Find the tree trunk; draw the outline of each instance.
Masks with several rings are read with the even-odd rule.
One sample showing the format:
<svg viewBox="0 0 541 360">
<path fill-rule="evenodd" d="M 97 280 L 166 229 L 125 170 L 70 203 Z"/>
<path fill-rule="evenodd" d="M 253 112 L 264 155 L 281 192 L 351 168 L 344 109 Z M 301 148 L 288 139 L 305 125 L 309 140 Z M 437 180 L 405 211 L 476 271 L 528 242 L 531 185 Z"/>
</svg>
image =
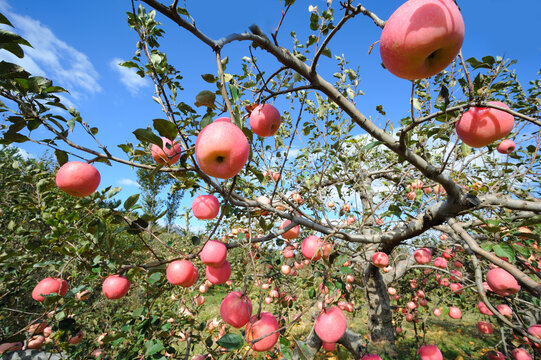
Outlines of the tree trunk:
<svg viewBox="0 0 541 360">
<path fill-rule="evenodd" d="M 372 342 L 387 342 L 391 348 L 394 348 L 395 336 L 395 330 L 392 323 L 392 312 L 390 302 L 385 283 L 379 269 L 372 265 L 369 265 L 366 274 L 366 295 L 368 306 L 368 326 Z"/>
</svg>

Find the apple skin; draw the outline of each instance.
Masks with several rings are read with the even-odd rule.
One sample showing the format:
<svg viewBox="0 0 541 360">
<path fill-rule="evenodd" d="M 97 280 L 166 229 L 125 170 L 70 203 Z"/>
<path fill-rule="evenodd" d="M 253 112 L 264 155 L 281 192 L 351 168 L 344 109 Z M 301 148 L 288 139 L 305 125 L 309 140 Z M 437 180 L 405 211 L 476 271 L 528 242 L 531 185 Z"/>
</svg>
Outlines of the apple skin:
<svg viewBox="0 0 541 360">
<path fill-rule="evenodd" d="M 346 317 L 342 310 L 337 307 L 333 307 L 325 309 L 321 312 L 314 325 L 314 329 L 319 338 L 324 342 L 330 343 L 337 342 L 344 334 L 347 328 L 347 324 Z"/>
<path fill-rule="evenodd" d="M 110 275 L 104 280 L 102 287 L 102 291 L 105 296 L 109 299 L 119 299 L 125 296 L 128 292 L 130 287 L 130 283 L 128 279 L 123 276 L 117 275 Z"/>
<path fill-rule="evenodd" d="M 453 319 L 460 319 L 462 315 L 461 312 L 460 308 L 454 307 L 453 306 L 449 308 L 449 317 L 451 317 Z"/>
<path fill-rule="evenodd" d="M 362 360 L 383 360 L 378 355 L 372 354 L 367 354 L 360 359 Z"/>
<path fill-rule="evenodd" d="M 166 273 L 167 279 L 170 283 L 174 285 L 178 285 L 184 287 L 190 287 L 197 281 L 198 277 L 198 270 L 190 261 L 186 260 L 175 260 L 170 263 L 167 268 Z"/>
<path fill-rule="evenodd" d="M 541 339 L 541 324 L 537 324 L 530 326 L 527 331 L 528 331 L 528 333 L 534 337 Z"/>
<path fill-rule="evenodd" d="M 314 235 L 311 235 L 303 240 L 301 244 L 301 251 L 305 258 L 311 260 L 316 261 L 320 259 L 322 251 L 321 250 L 323 243 L 320 238 Z"/>
<path fill-rule="evenodd" d="M 332 352 L 336 350 L 336 343 L 332 343 L 322 342 L 322 346 L 324 350 L 328 352 Z"/>
<path fill-rule="evenodd" d="M 45 337 L 41 335 L 36 335 L 32 337 L 27 341 L 26 349 L 40 349 L 45 341 Z"/>
<path fill-rule="evenodd" d="M 75 197 L 85 197 L 93 193 L 99 186 L 101 179 L 100 174 L 96 168 L 90 164 L 78 161 L 70 161 L 61 166 L 56 175 L 56 185 L 63 191 Z"/>
<path fill-rule="evenodd" d="M 277 320 L 271 313 L 262 311 L 258 320 L 256 315 L 254 315 L 246 326 L 246 333 L 245 338 L 247 342 L 249 342 L 252 349 L 259 352 L 270 350 L 275 345 L 279 338 L 279 332 L 275 332 L 280 328 Z M 251 345 L 250 341 L 258 339 L 264 336 L 265 337 Z"/>
<path fill-rule="evenodd" d="M 219 214 L 220 206 L 218 199 L 212 195 L 202 195 L 195 198 L 192 203 L 192 211 L 194 215 L 197 219 L 204 220 L 208 220 L 213 219 Z"/>
<path fill-rule="evenodd" d="M 253 132 L 259 136 L 266 137 L 273 136 L 279 128 L 281 124 L 281 117 L 279 112 L 273 105 L 265 103 L 257 106 L 251 113 L 249 120 L 250 126 Z"/>
<path fill-rule="evenodd" d="M 236 328 L 240 328 L 246 325 L 247 322 L 249 321 L 252 314 L 252 304 L 249 298 L 238 291 L 234 291 L 230 293 L 222 300 L 220 308 L 220 314 L 224 321 L 228 324 Z"/>
<path fill-rule="evenodd" d="M 484 315 L 491 316 L 493 316 L 493 312 L 488 308 L 484 302 L 479 302 L 478 304 L 478 308 L 480 312 Z"/>
<path fill-rule="evenodd" d="M 516 279 L 508 272 L 501 268 L 497 268 L 489 271 L 486 276 L 486 280 L 488 285 L 492 291 L 501 296 L 505 296 L 512 295 L 518 292 L 521 288 Z"/>
<path fill-rule="evenodd" d="M 32 292 L 32 298 L 37 301 L 41 302 L 45 301 L 43 295 L 48 295 L 52 293 L 56 293 L 63 297 L 67 293 L 69 285 L 67 281 L 63 279 L 55 279 L 48 277 L 41 280 L 35 287 Z"/>
<path fill-rule="evenodd" d="M 499 304 L 501 305 L 497 305 L 496 307 L 499 313 L 503 316 L 510 318 L 512 317 L 513 310 L 508 305 L 504 304 Z M 541 326 L 540 327 L 541 329 Z"/>
<path fill-rule="evenodd" d="M 284 239 L 290 240 L 294 239 L 298 237 L 300 232 L 300 227 L 301 226 L 297 225 L 292 228 L 286 232 L 281 235 Z M 280 230 L 288 226 L 292 222 L 289 220 L 284 220 L 280 226 Z"/>
<path fill-rule="evenodd" d="M 212 284 L 217 285 L 225 283 L 230 278 L 231 272 L 231 267 L 230 263 L 226 260 L 220 267 L 216 267 L 206 266 L 206 277 Z"/>
<path fill-rule="evenodd" d="M 503 140 L 499 145 L 498 143 L 497 150 L 498 152 L 504 154 L 508 154 L 514 151 L 516 146 L 516 145 L 513 140 L 508 139 Z"/>
<path fill-rule="evenodd" d="M 22 342 L 10 342 L 8 343 L 4 343 L 0 344 L 0 355 L 8 351 L 13 351 L 22 350 L 23 344 Z"/>
<path fill-rule="evenodd" d="M 443 360 L 443 356 L 441 352 L 437 346 L 433 345 L 423 345 L 418 349 L 417 353 L 420 357 L 420 360 Z"/>
<path fill-rule="evenodd" d="M 500 352 L 490 351 L 486 354 L 488 358 L 488 360 L 506 360 L 507 358 L 504 354 Z"/>
<path fill-rule="evenodd" d="M 434 316 L 437 316 L 438 317 L 442 315 L 442 310 L 439 308 L 434 308 L 433 311 Z"/>
<path fill-rule="evenodd" d="M 483 321 L 479 321 L 477 324 L 478 330 L 483 334 L 492 334 L 493 332 L 493 328 L 491 323 L 489 322 Z"/>
<path fill-rule="evenodd" d="M 242 130 L 232 123 L 224 121 L 219 121 L 207 125 L 199 134 L 196 140 L 195 149 L 195 154 L 197 163 L 203 172 L 207 175 L 223 179 L 228 179 L 233 177 L 239 173 L 245 165 L 248 159 L 250 148 L 248 141 Z"/>
<path fill-rule="evenodd" d="M 463 142 L 472 147 L 479 148 L 490 144 L 508 135 L 513 128 L 514 123 L 514 119 L 513 115 L 503 111 L 492 108 L 480 107 L 472 107 L 464 113 L 456 124 L 456 131 L 457 135 Z M 492 101 L 487 103 L 507 109 L 510 108 L 502 102 Z"/>
<path fill-rule="evenodd" d="M 375 252 L 371 257 L 373 265 L 379 268 L 383 268 L 387 266 L 389 262 L 389 259 L 387 255 L 383 252 Z"/>
<path fill-rule="evenodd" d="M 434 261 L 434 266 L 438 267 L 443 269 L 447 267 L 448 263 L 446 259 L 442 257 L 437 257 Z"/>
<path fill-rule="evenodd" d="M 422 265 L 425 264 L 430 263 L 432 258 L 432 253 L 430 249 L 426 248 L 422 248 L 415 251 L 414 252 L 414 258 L 417 263 Z"/>
<path fill-rule="evenodd" d="M 517 348 L 513 350 L 512 349 L 511 354 L 514 360 L 532 360 L 532 359 L 529 353 L 524 349 L 520 348 Z"/>
<path fill-rule="evenodd" d="M 230 124 L 231 120 L 229 117 L 228 117 L 220 117 L 216 119 L 215 118 L 214 122 L 229 122 Z"/>
<path fill-rule="evenodd" d="M 409 0 L 397 9 L 387 21 L 381 35 L 380 42 L 380 51 L 382 62 L 391 73 L 400 78 L 411 80 L 426 78 L 438 73 L 447 67 L 457 55 L 462 45 L 465 31 L 463 19 L 459 10 L 452 0 Z"/>
<path fill-rule="evenodd" d="M 166 137 L 162 137 L 162 148 L 154 143 L 151 148 L 151 153 L 152 157 L 158 164 L 166 166 L 167 165 L 172 165 L 177 162 L 180 158 L 182 150 L 180 144 L 176 141 L 174 142 Z M 170 148 L 167 147 L 169 144 Z"/>
<path fill-rule="evenodd" d="M 223 265 L 226 260 L 227 252 L 227 248 L 225 244 L 221 242 L 214 240 L 208 240 L 200 253 L 200 258 L 203 263 L 208 266 L 215 267 L 219 267 Z"/>
</svg>

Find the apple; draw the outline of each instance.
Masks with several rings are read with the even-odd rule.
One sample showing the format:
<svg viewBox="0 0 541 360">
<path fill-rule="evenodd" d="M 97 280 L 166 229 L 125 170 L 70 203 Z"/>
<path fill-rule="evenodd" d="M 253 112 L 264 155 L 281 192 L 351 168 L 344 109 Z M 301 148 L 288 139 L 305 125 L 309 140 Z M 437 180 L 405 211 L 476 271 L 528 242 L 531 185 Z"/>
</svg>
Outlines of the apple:
<svg viewBox="0 0 541 360">
<path fill-rule="evenodd" d="M 43 333 L 44 337 L 49 338 L 53 333 L 53 331 L 52 326 L 48 326 L 43 329 Z"/>
<path fill-rule="evenodd" d="M 43 333 L 44 329 L 47 327 L 47 323 L 43 321 L 44 322 L 37 322 L 32 324 L 28 326 L 28 332 L 31 334 L 38 334 Z"/>
<path fill-rule="evenodd" d="M 434 261 L 434 266 L 438 267 L 443 269 L 446 268 L 448 263 L 446 259 L 442 257 L 437 257 Z"/>
<path fill-rule="evenodd" d="M 464 287 L 460 284 L 458 283 L 452 283 L 450 286 L 451 291 L 454 293 L 458 294 L 462 294 L 463 292 L 462 288 Z"/>
<path fill-rule="evenodd" d="M 91 294 L 89 291 L 90 290 L 82 290 L 84 291 L 77 292 L 75 296 L 76 299 L 80 301 L 84 301 L 88 299 L 89 298 Z"/>
<path fill-rule="evenodd" d="M 190 261 L 186 260 L 175 260 L 170 263 L 167 268 L 166 271 L 167 280 L 174 285 L 178 285 L 184 287 L 189 287 L 193 285 L 197 280 L 198 276 L 198 270 Z"/>
<path fill-rule="evenodd" d="M 13 351 L 22 350 L 23 346 L 22 342 L 11 342 L 9 343 L 4 343 L 0 345 L 0 355 L 8 351 Z"/>
<path fill-rule="evenodd" d="M 493 312 L 488 308 L 484 302 L 479 302 L 478 304 L 478 308 L 481 313 L 488 316 L 492 316 L 493 314 Z"/>
<path fill-rule="evenodd" d="M 123 297 L 128 293 L 130 286 L 130 282 L 126 277 L 119 275 L 110 275 L 104 280 L 102 287 L 102 291 L 105 296 L 109 299 L 119 299 Z"/>
<path fill-rule="evenodd" d="M 390 286 L 387 290 L 388 294 L 392 296 L 396 294 L 397 292 L 397 290 L 395 288 L 391 287 Z"/>
<path fill-rule="evenodd" d="M 421 306 L 426 307 L 428 306 L 428 302 L 426 298 L 421 298 L 420 300 L 419 298 L 419 303 Z"/>
<path fill-rule="evenodd" d="M 216 267 L 206 266 L 206 277 L 212 284 L 217 285 L 225 283 L 229 278 L 231 274 L 231 267 L 230 263 L 226 260 L 220 267 Z"/>
<path fill-rule="evenodd" d="M 180 158 L 182 150 L 180 144 L 176 141 L 174 142 L 166 137 L 162 137 L 162 148 L 154 143 L 151 148 L 151 153 L 152 157 L 158 164 L 166 166 L 167 165 L 172 165 L 177 162 Z"/>
<path fill-rule="evenodd" d="M 258 319 L 257 315 L 254 315 L 246 326 L 246 333 L 245 338 L 253 350 L 258 352 L 270 350 L 275 345 L 279 338 L 279 325 L 277 320 L 271 313 L 262 311 Z M 259 339 L 260 337 L 262 339 L 252 344 L 251 341 Z"/>
<path fill-rule="evenodd" d="M 302 204 L 304 202 L 301 195 L 298 193 L 294 193 L 292 196 L 292 200 L 297 203 L 300 204 Z"/>
<path fill-rule="evenodd" d="M 320 238 L 314 235 L 311 235 L 303 240 L 301 244 L 301 251 L 305 258 L 315 261 L 320 260 L 322 251 L 321 250 L 323 243 Z"/>
<path fill-rule="evenodd" d="M 417 352 L 417 353 L 420 357 L 420 360 L 443 360 L 443 356 L 441 352 L 437 346 L 428 344 L 429 345 L 424 345 L 419 348 Z"/>
<path fill-rule="evenodd" d="M 472 107 L 464 113 L 456 124 L 456 131 L 457 135 L 463 142 L 472 147 L 479 148 L 490 144 L 508 135 L 512 130 L 514 123 L 514 119 L 513 115 L 503 111 L 492 108 L 480 107 Z M 508 109 L 508 106 L 503 103 L 492 100 L 489 104 Z"/>
<path fill-rule="evenodd" d="M 394 75 L 401 78 L 411 80 L 426 78 L 438 73 L 447 67 L 457 55 L 462 45 L 465 29 L 463 19 L 458 8 L 452 0 L 409 0 L 399 7 L 391 16 L 386 23 L 380 38 L 380 53 L 383 64 Z"/>
<path fill-rule="evenodd" d="M 442 315 L 442 311 L 441 308 L 434 308 L 433 311 L 434 316 L 437 316 L 438 317 Z"/>
<path fill-rule="evenodd" d="M 346 205 L 345 203 L 342 207 L 342 210 L 345 212 L 349 212 L 350 210 L 350 205 L 346 203 Z"/>
<path fill-rule="evenodd" d="M 73 345 L 77 344 L 81 342 L 84 336 L 84 333 L 81 331 L 80 331 L 75 335 L 73 336 L 68 339 L 68 343 Z"/>
<path fill-rule="evenodd" d="M 514 360 L 532 360 L 531 356 L 530 355 L 525 349 L 521 348 L 517 348 L 513 350 L 512 349 L 511 354 Z"/>
<path fill-rule="evenodd" d="M 414 200 L 416 197 L 416 193 L 415 191 L 411 191 L 406 194 L 406 198 L 409 200 Z"/>
<path fill-rule="evenodd" d="M 461 310 L 457 307 L 451 306 L 449 309 L 449 317 L 453 318 L 454 319 L 460 319 L 462 315 L 461 312 Z"/>
<path fill-rule="evenodd" d="M 407 322 L 411 322 L 415 319 L 414 318 L 413 314 L 409 313 L 407 313 L 405 317 L 405 318 Z"/>
<path fill-rule="evenodd" d="M 389 262 L 389 259 L 386 253 L 382 252 L 375 252 L 371 257 L 373 265 L 379 268 L 383 268 L 387 266 Z"/>
<path fill-rule="evenodd" d="M 249 321 L 252 314 L 252 304 L 249 298 L 245 295 L 238 291 L 231 292 L 222 300 L 220 308 L 220 314 L 224 321 L 230 325 L 236 328 L 240 328 L 246 325 L 247 322 Z"/>
<path fill-rule="evenodd" d="M 259 105 L 251 112 L 249 120 L 250 126 L 253 132 L 258 135 L 262 137 L 267 137 L 272 136 L 276 133 L 279 128 L 281 124 L 281 117 L 279 112 L 273 105 L 265 103 Z"/>
<path fill-rule="evenodd" d="M 218 200 L 215 196 L 211 195 L 202 195 L 195 198 L 192 203 L 192 211 L 194 215 L 197 219 L 204 220 L 214 219 L 218 214 L 220 209 L 220 205 Z"/>
<path fill-rule="evenodd" d="M 281 272 L 285 275 L 286 275 L 290 274 L 291 270 L 291 267 L 288 265 L 285 264 L 281 266 Z"/>
<path fill-rule="evenodd" d="M 201 260 L 205 265 L 213 267 L 219 267 L 223 265 L 226 260 L 227 252 L 227 248 L 225 244 L 219 241 L 213 240 L 208 240 L 205 244 L 199 255 Z"/>
<path fill-rule="evenodd" d="M 414 252 L 414 258 L 417 263 L 421 265 L 427 264 L 431 262 L 432 257 L 432 253 L 430 249 L 426 248 L 422 248 L 415 251 Z"/>
<path fill-rule="evenodd" d="M 272 175 L 272 177 L 274 181 L 278 181 L 280 178 L 280 173 L 276 172 L 273 172 Z"/>
<path fill-rule="evenodd" d="M 411 301 L 407 303 L 406 306 L 408 309 L 413 310 L 417 308 L 417 304 L 413 301 Z"/>
<path fill-rule="evenodd" d="M 327 205 L 329 208 L 333 208 L 335 204 L 334 203 L 333 201 L 329 201 L 327 204 Z"/>
<path fill-rule="evenodd" d="M 445 259 L 449 260 L 454 257 L 455 253 L 449 248 L 448 248 L 443 251 L 442 255 Z M 442 234 L 440 237 L 440 239 L 443 235 L 447 236 L 446 234 Z M 444 240 L 443 238 L 442 240 Z"/>
<path fill-rule="evenodd" d="M 402 332 L 402 328 L 400 327 L 396 327 L 395 330 L 397 334 L 403 333 Z"/>
<path fill-rule="evenodd" d="M 284 239 L 290 240 L 294 239 L 298 237 L 300 232 L 300 226 L 296 225 L 286 232 L 281 235 Z M 280 230 L 288 226 L 292 222 L 289 220 L 285 220 L 281 223 L 280 228 Z"/>
<path fill-rule="evenodd" d="M 506 360 L 507 358 L 503 353 L 494 351 L 488 351 L 490 352 L 486 353 L 488 360 Z"/>
<path fill-rule="evenodd" d="M 463 266 L 462 262 L 458 261 L 460 260 L 455 260 L 453 264 L 456 268 L 462 268 Z"/>
<path fill-rule="evenodd" d="M 322 346 L 325 351 L 332 352 L 336 350 L 336 343 L 332 343 L 322 342 Z"/>
<path fill-rule="evenodd" d="M 45 337 L 41 335 L 36 335 L 34 336 L 33 336 L 28 340 L 26 345 L 26 349 L 40 349 L 45 341 Z"/>
<path fill-rule="evenodd" d="M 382 360 L 382 358 L 377 355 L 373 354 L 367 354 L 360 359 L 362 360 Z"/>
<path fill-rule="evenodd" d="M 354 281 L 354 276 L 351 274 L 347 274 L 346 277 L 346 282 L 349 283 L 353 283 Z"/>
<path fill-rule="evenodd" d="M 195 154 L 197 163 L 202 171 L 207 175 L 223 179 L 228 179 L 233 177 L 239 173 L 245 165 L 248 159 L 250 148 L 248 141 L 242 130 L 232 123 L 224 121 L 210 123 L 201 131 L 197 137 L 195 147 Z"/>
<path fill-rule="evenodd" d="M 101 179 L 100 174 L 96 168 L 90 164 L 78 161 L 70 161 L 61 166 L 56 175 L 56 185 L 63 191 L 75 197 L 85 197 L 93 193 L 98 188 Z"/>
<path fill-rule="evenodd" d="M 268 297 L 265 297 L 265 303 L 270 304 L 272 303 L 272 298 L 270 296 L 266 296 Z"/>
<path fill-rule="evenodd" d="M 199 306 L 203 305 L 205 301 L 205 297 L 201 295 L 194 297 L 194 299 L 193 299 L 196 305 Z"/>
<path fill-rule="evenodd" d="M 497 305 L 496 307 L 499 313 L 503 316 L 510 318 L 512 317 L 513 310 L 508 305 L 504 304 L 499 304 L 501 305 Z"/>
<path fill-rule="evenodd" d="M 514 142 L 513 141 L 509 139 L 506 139 L 504 140 L 498 144 L 497 149 L 498 152 L 504 154 L 508 154 L 514 151 L 516 146 Z"/>
<path fill-rule="evenodd" d="M 342 310 L 337 307 L 331 307 L 323 310 L 319 315 L 315 322 L 314 329 L 319 338 L 324 342 L 332 343 L 333 342 L 337 342 L 344 334 L 347 328 L 347 324 L 346 317 Z"/>
<path fill-rule="evenodd" d="M 488 285 L 492 291 L 501 296 L 506 296 L 511 295 L 516 293 L 520 290 L 520 286 L 515 278 L 508 272 L 501 268 L 497 268 L 489 271 L 486 276 L 486 280 Z"/>
<path fill-rule="evenodd" d="M 67 293 L 69 285 L 67 281 L 63 279 L 58 278 L 54 279 L 50 277 L 48 277 L 41 280 L 35 287 L 32 292 L 32 298 L 37 301 L 41 302 L 45 301 L 43 295 L 49 295 L 53 293 L 56 293 L 63 297 Z"/>
<path fill-rule="evenodd" d="M 493 332 L 493 328 L 491 323 L 489 322 L 483 321 L 479 321 L 477 324 L 478 330 L 483 334 L 492 334 Z"/>
<path fill-rule="evenodd" d="M 534 337 L 541 339 L 541 324 L 537 324 L 530 326 L 527 331 L 528 331 L 528 333 Z"/>
</svg>

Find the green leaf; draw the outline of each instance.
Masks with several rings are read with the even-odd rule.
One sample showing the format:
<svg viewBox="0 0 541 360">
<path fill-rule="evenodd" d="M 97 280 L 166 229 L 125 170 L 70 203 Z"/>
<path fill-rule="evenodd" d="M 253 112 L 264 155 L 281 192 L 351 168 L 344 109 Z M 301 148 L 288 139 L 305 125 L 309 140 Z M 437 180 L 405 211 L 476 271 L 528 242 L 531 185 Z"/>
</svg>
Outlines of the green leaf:
<svg viewBox="0 0 541 360">
<path fill-rule="evenodd" d="M 25 78 L 29 76 L 30 74 L 25 71 L 24 68 L 16 64 L 10 63 L 5 61 L 1 61 L 0 64 L 0 78 L 11 78 L 18 77 Z"/>
<path fill-rule="evenodd" d="M 238 88 L 236 86 L 229 84 L 229 86 L 230 92 L 234 102 L 238 102 L 240 98 Z"/>
<path fill-rule="evenodd" d="M 314 12 L 312 12 L 310 16 L 310 29 L 314 31 L 316 31 L 319 27 L 319 16 Z"/>
<path fill-rule="evenodd" d="M 332 55 L 330 50 L 327 46 L 322 52 L 321 54 L 327 57 L 331 58 Z"/>
<path fill-rule="evenodd" d="M 156 129 L 160 135 L 167 138 L 171 140 L 175 139 L 178 134 L 178 130 L 176 126 L 173 122 L 163 119 L 154 119 L 153 121 L 153 125 L 154 129 Z"/>
<path fill-rule="evenodd" d="M 189 14 L 187 10 L 183 8 L 179 7 L 177 7 L 177 10 L 178 14 L 186 16 L 189 16 Z"/>
<path fill-rule="evenodd" d="M 234 350 L 238 349 L 242 346 L 244 341 L 242 336 L 241 336 L 237 334 L 227 333 L 217 341 L 218 345 L 227 349 L 228 350 Z"/>
<path fill-rule="evenodd" d="M 68 162 L 68 157 L 67 153 L 61 150 L 57 149 L 55 151 L 55 155 L 57 159 L 58 164 L 61 166 Z"/>
<path fill-rule="evenodd" d="M 163 144 L 161 138 L 157 136 L 149 129 L 145 129 L 139 128 L 141 129 L 136 129 L 133 133 L 139 141 L 146 143 L 150 143 L 155 144 L 161 147 L 163 146 Z"/>
<path fill-rule="evenodd" d="M 150 340 L 145 343 L 145 346 L 147 349 L 145 353 L 145 356 L 151 356 L 165 349 L 165 348 L 162 341 L 160 340 Z"/>
<path fill-rule="evenodd" d="M 378 141 L 374 141 L 364 146 L 362 150 L 365 151 L 367 151 L 383 143 L 384 142 Z"/>
<path fill-rule="evenodd" d="M 213 113 L 211 112 L 207 112 L 203 117 L 200 123 L 200 128 L 201 130 L 208 125 L 213 122 L 212 116 L 213 118 Z"/>
<path fill-rule="evenodd" d="M 218 80 L 218 78 L 211 74 L 204 74 L 200 76 L 204 79 L 203 80 L 209 83 L 216 83 Z"/>
<path fill-rule="evenodd" d="M 280 337 L 279 349 L 284 359 L 286 359 L 290 360 L 293 358 L 293 354 L 290 348 L 289 349 L 290 344 L 289 340 L 285 337 Z"/>
<path fill-rule="evenodd" d="M 161 272 L 155 272 L 147 278 L 147 282 L 150 284 L 153 284 L 159 281 L 160 280 L 162 275 Z"/>
<path fill-rule="evenodd" d="M 131 209 L 137 202 L 139 198 L 140 194 L 135 194 L 131 196 L 124 202 L 124 208 L 127 210 Z"/>
<path fill-rule="evenodd" d="M 516 262 L 515 261 L 515 253 L 513 249 L 509 244 L 503 243 L 499 243 L 493 246 L 493 250 L 496 255 L 500 257 L 505 257 L 512 263 Z"/>
<path fill-rule="evenodd" d="M 35 76 L 28 79 L 28 82 L 29 90 L 36 93 L 40 94 L 46 89 L 52 86 L 52 81 L 48 79 L 39 76 Z"/>
<path fill-rule="evenodd" d="M 1 13 L 0 14 L 0 24 L 5 24 L 9 26 L 13 27 L 13 26 L 9 20 Z"/>
</svg>

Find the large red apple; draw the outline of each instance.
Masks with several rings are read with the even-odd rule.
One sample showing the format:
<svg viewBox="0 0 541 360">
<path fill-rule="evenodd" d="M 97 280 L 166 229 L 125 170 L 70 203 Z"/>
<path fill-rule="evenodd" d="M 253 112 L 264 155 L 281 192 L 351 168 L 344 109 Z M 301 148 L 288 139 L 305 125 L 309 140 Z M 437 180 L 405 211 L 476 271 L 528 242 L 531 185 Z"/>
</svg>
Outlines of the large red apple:
<svg viewBox="0 0 541 360">
<path fill-rule="evenodd" d="M 437 257 L 434 261 L 434 266 L 438 267 L 443 269 L 447 267 L 448 263 L 446 259 L 442 257 Z"/>
<path fill-rule="evenodd" d="M 230 325 L 236 328 L 240 328 L 244 326 L 250 319 L 252 312 L 252 304 L 249 298 L 245 295 L 238 291 L 234 291 L 230 293 L 222 300 L 220 308 L 220 314 L 224 321 Z"/>
<path fill-rule="evenodd" d="M 196 140 L 195 149 L 195 153 L 197 162 L 202 171 L 207 175 L 223 179 L 228 179 L 233 177 L 239 173 L 245 165 L 248 159 L 250 149 L 248 141 L 242 130 L 232 123 L 224 121 L 219 121 L 207 125 L 199 134 Z"/>
<path fill-rule="evenodd" d="M 451 306 L 449 309 L 449 317 L 453 318 L 454 319 L 460 319 L 462 315 L 461 312 L 461 310 L 457 307 Z"/>
<path fill-rule="evenodd" d="M 541 324 L 537 324 L 530 326 L 527 331 L 528 331 L 528 333 L 534 337 L 541 339 Z"/>
<path fill-rule="evenodd" d="M 250 343 L 250 345 L 254 351 L 266 351 L 271 349 L 275 345 L 279 338 L 279 325 L 277 320 L 271 313 L 263 311 L 260 315 L 259 320 L 255 314 L 246 326 L 246 333 L 245 337 L 246 341 Z M 251 341 L 261 338 L 262 339 L 252 344 Z"/>
<path fill-rule="evenodd" d="M 380 38 L 380 51 L 382 62 L 391 73 L 401 78 L 412 80 L 430 77 L 438 73 L 447 67 L 457 55 L 463 42 L 465 29 L 463 19 L 459 10 L 453 0 L 409 0 L 399 7 L 391 16 L 386 23 Z"/>
<path fill-rule="evenodd" d="M 505 316 L 511 318 L 512 316 L 513 311 L 512 308 L 505 304 L 499 304 L 501 305 L 497 305 L 496 307 L 499 313 L 503 316 Z"/>
<path fill-rule="evenodd" d="M 226 260 L 222 265 L 218 267 L 206 266 L 206 277 L 212 284 L 217 285 L 222 284 L 228 281 L 230 277 L 231 273 L 231 267 L 230 263 Z"/>
<path fill-rule="evenodd" d="M 515 278 L 508 272 L 501 268 L 497 268 L 489 271 L 486 276 L 486 280 L 488 285 L 492 291 L 501 296 L 506 296 L 511 295 L 516 293 L 520 290 L 520 286 Z"/>
<path fill-rule="evenodd" d="M 417 353 L 420 357 L 421 360 L 443 360 L 443 356 L 441 352 L 437 346 L 433 345 L 423 345 L 418 349 Z"/>
<path fill-rule="evenodd" d="M 180 158 L 181 154 L 181 146 L 177 141 L 173 142 L 169 139 L 165 137 L 162 137 L 162 148 L 154 143 L 151 148 L 151 153 L 152 157 L 157 163 L 165 166 L 168 165 L 172 165 L 177 162 Z"/>
<path fill-rule="evenodd" d="M 488 308 L 484 302 L 479 302 L 478 304 L 478 308 L 481 313 L 488 316 L 492 316 L 493 314 L 493 312 Z"/>
<path fill-rule="evenodd" d="M 345 314 L 337 307 L 332 307 L 323 310 L 320 314 L 315 323 L 314 329 L 319 338 L 324 342 L 332 343 L 337 341 L 343 336 L 345 332 L 347 327 L 347 323 Z"/>
<path fill-rule="evenodd" d="M 301 244 L 301 251 L 305 258 L 315 261 L 319 260 L 321 257 L 321 248 L 323 244 L 320 238 L 314 235 L 311 235 L 303 240 Z"/>
<path fill-rule="evenodd" d="M 511 354 L 514 360 L 532 360 L 531 356 L 530 355 L 525 349 L 521 348 L 517 348 L 513 350 L 512 349 Z"/>
<path fill-rule="evenodd" d="M 97 169 L 90 164 L 78 161 L 72 161 L 64 164 L 58 171 L 56 175 L 56 184 L 60 189 L 69 194 L 76 197 L 84 197 L 90 195 L 98 188 L 101 179 L 100 174 Z"/>
<path fill-rule="evenodd" d="M 128 292 L 130 287 L 130 283 L 128 279 L 123 276 L 117 275 L 110 275 L 104 280 L 102 287 L 102 291 L 105 296 L 109 299 L 119 299 L 125 296 Z"/>
<path fill-rule="evenodd" d="M 514 119 L 513 115 L 503 111 L 492 108 L 478 107 L 472 107 L 464 113 L 456 124 L 456 131 L 457 135 L 463 142 L 472 147 L 479 148 L 490 144 L 499 139 L 503 138 L 511 132 L 514 124 Z M 504 108 L 509 108 L 504 103 L 493 101 L 487 103 Z"/>
<path fill-rule="evenodd" d="M 300 227 L 301 226 L 297 225 L 292 228 L 286 232 L 282 234 L 282 238 L 289 240 L 294 239 L 298 237 L 300 232 Z M 280 230 L 288 226 L 292 222 L 289 220 L 284 220 L 280 226 Z"/>
<path fill-rule="evenodd" d="M 386 253 L 382 252 L 375 252 L 371 257 L 373 265 L 379 268 L 383 268 L 387 266 L 389 262 L 388 256 Z"/>
<path fill-rule="evenodd" d="M 42 302 L 44 301 L 44 295 L 49 295 L 53 293 L 56 293 L 63 297 L 67 293 L 68 289 L 68 282 L 63 279 L 47 277 L 41 280 L 35 287 L 32 292 L 32 298 L 37 301 Z"/>
<path fill-rule="evenodd" d="M 372 354 L 367 354 L 360 359 L 362 360 L 383 360 L 378 355 Z"/>
<path fill-rule="evenodd" d="M 192 203 L 192 211 L 195 217 L 202 220 L 214 219 L 218 214 L 220 209 L 220 205 L 218 200 L 215 196 L 211 195 L 202 195 L 195 198 Z"/>
<path fill-rule="evenodd" d="M 490 322 L 480 321 L 477 324 L 478 330 L 483 334 L 492 334 L 493 332 L 493 328 L 491 323 Z"/>
<path fill-rule="evenodd" d="M 227 248 L 225 244 L 221 242 L 214 240 L 208 240 L 200 253 L 200 258 L 203 263 L 208 266 L 215 267 L 220 267 L 226 260 L 227 252 Z"/>
<path fill-rule="evenodd" d="M 281 117 L 279 112 L 274 106 L 265 103 L 257 106 L 252 112 L 249 119 L 251 130 L 256 134 L 262 137 L 266 137 L 273 136 L 276 132 L 280 126 L 281 122 Z"/>
<path fill-rule="evenodd" d="M 189 287 L 193 285 L 197 280 L 198 276 L 198 270 L 190 261 L 186 260 L 175 260 L 170 263 L 167 268 L 166 273 L 167 279 L 170 283 L 174 285 L 178 285 L 184 287 Z"/>
<path fill-rule="evenodd" d="M 432 253 L 430 249 L 426 248 L 422 248 L 415 251 L 414 252 L 414 258 L 417 263 L 422 265 L 425 264 L 430 263 L 432 258 Z"/>
<path fill-rule="evenodd" d="M 494 351 L 490 351 L 486 354 L 489 360 L 507 360 L 507 358 L 503 353 Z"/>
</svg>

